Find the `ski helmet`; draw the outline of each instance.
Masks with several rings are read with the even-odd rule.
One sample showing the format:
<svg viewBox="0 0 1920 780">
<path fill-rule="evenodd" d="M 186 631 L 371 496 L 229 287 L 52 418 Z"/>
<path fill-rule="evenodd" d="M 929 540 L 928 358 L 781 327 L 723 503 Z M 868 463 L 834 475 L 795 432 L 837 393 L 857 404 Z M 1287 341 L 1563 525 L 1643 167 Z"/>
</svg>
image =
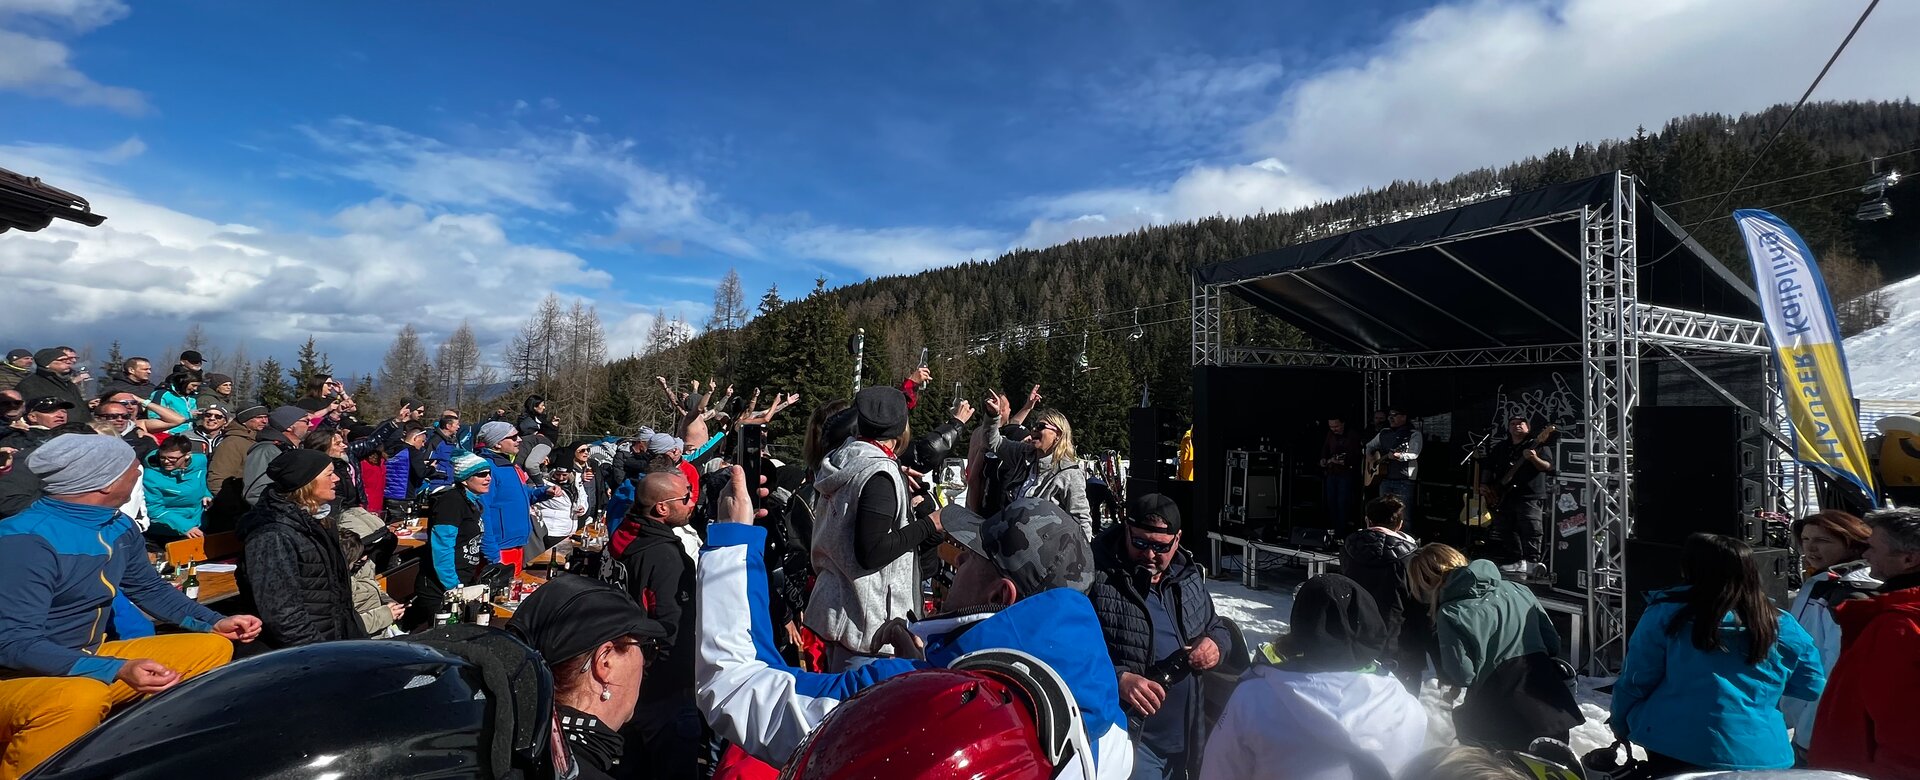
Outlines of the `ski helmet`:
<svg viewBox="0 0 1920 780">
<path fill-rule="evenodd" d="M 1076 703 L 1063 680 L 1043 662 L 1021 651 L 1001 649 L 975 652 L 955 660 L 950 668 L 915 672 L 884 680 L 846 700 L 810 734 L 781 773 L 782 780 L 940 780 L 981 777 L 1046 780 L 1071 756 L 1091 757 Z"/>
</svg>

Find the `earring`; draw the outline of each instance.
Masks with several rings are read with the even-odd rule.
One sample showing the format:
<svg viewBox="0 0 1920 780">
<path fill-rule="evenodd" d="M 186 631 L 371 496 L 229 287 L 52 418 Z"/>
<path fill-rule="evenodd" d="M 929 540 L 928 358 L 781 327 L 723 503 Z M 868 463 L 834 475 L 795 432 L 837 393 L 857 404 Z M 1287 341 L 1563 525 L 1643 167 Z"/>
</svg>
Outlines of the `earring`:
<svg viewBox="0 0 1920 780">
<path fill-rule="evenodd" d="M 608 701 L 611 699 L 612 695 L 611 691 L 609 687 L 604 687 L 599 697 L 603 701 Z"/>
</svg>

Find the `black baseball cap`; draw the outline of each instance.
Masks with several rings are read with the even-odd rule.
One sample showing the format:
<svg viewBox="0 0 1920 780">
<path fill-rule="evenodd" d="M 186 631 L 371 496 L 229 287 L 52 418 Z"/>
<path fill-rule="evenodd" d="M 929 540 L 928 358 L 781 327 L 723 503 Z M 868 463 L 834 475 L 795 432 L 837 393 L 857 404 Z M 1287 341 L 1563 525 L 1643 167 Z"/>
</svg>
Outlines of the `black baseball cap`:
<svg viewBox="0 0 1920 780">
<path fill-rule="evenodd" d="M 48 412 L 63 409 L 74 409 L 76 404 L 56 397 L 39 397 L 27 401 L 25 409 L 29 412 Z"/>
<path fill-rule="evenodd" d="M 182 353 L 179 360 L 184 363 L 203 363 L 204 359 L 200 352 L 193 350 L 187 350 Z"/>
<path fill-rule="evenodd" d="M 1145 530 L 1166 533 L 1178 533 L 1182 527 L 1181 517 L 1177 504 L 1171 499 L 1161 494 L 1151 493 L 1137 495 L 1128 501 L 1126 516 L 1128 525 Z"/>
<path fill-rule="evenodd" d="M 507 630 L 537 650 L 549 665 L 572 659 L 608 641 L 626 636 L 654 639 L 665 638 L 669 633 L 665 626 L 649 617 L 628 594 L 610 585 L 588 577 L 560 572 L 524 600 L 507 626 Z"/>
</svg>

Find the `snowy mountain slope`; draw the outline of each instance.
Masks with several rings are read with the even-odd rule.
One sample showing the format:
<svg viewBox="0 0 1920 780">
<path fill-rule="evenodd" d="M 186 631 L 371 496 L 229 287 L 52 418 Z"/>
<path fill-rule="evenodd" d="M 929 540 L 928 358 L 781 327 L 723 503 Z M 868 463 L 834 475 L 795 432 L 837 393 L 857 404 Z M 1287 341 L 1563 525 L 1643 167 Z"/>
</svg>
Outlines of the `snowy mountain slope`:
<svg viewBox="0 0 1920 780">
<path fill-rule="evenodd" d="M 1889 294 L 1890 319 L 1883 325 L 1846 339 L 1844 345 L 1854 396 L 1861 399 L 1885 399 L 1920 400 L 1920 275 L 1900 281 L 1883 289 Z"/>
</svg>

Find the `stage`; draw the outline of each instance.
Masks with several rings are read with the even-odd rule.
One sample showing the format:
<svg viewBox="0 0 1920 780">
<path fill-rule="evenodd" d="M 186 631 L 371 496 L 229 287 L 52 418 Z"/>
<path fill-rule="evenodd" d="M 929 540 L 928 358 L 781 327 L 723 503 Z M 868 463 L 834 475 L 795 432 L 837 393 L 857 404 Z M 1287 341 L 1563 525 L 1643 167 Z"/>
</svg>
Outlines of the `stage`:
<svg viewBox="0 0 1920 780">
<path fill-rule="evenodd" d="M 1372 437 L 1371 413 L 1391 406 L 1408 411 L 1423 442 L 1410 531 L 1423 540 L 1472 546 L 1471 530 L 1455 522 L 1471 476 L 1463 461 L 1471 447 L 1514 415 L 1558 427 L 1544 541 L 1556 579 L 1540 592 L 1579 604 L 1573 630 L 1595 674 L 1618 666 L 1639 589 L 1669 583 L 1629 562 L 1629 547 L 1662 546 L 1642 556 L 1654 560 L 1689 530 L 1735 533 L 1762 544 L 1773 527 L 1756 519 L 1769 512 L 1795 516 L 1807 484 L 1784 448 L 1784 413 L 1756 296 L 1738 274 L 1699 247 L 1669 217 L 1639 195 L 1634 178 L 1617 172 L 1358 230 L 1195 270 L 1193 291 L 1194 475 L 1191 513 L 1198 531 L 1266 546 L 1312 570 L 1326 566 L 1324 543 L 1354 526 L 1328 517 L 1320 497 L 1319 447 L 1327 418 L 1338 417 Z M 1310 352 L 1229 344 L 1228 295 L 1299 328 L 1318 345 Z M 1703 500 L 1675 480 L 1681 473 L 1709 496 Z M 1705 450 L 1699 463 L 1680 456 Z"/>
</svg>

